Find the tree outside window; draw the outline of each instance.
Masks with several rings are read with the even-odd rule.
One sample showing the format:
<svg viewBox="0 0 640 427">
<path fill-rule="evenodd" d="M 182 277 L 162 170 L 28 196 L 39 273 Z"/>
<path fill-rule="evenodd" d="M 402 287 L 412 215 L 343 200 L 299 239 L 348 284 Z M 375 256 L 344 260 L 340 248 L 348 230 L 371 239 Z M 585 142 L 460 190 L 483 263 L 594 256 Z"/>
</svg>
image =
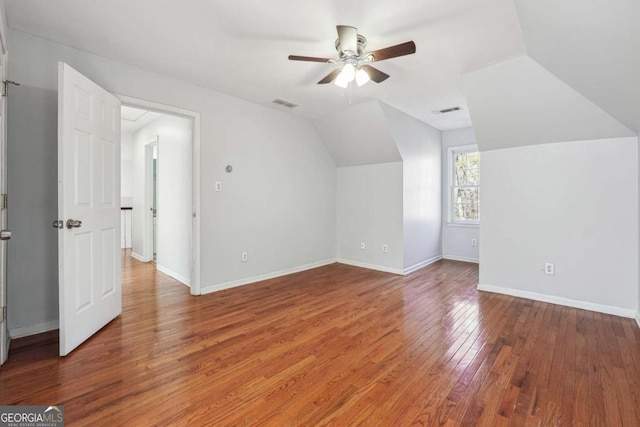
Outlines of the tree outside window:
<svg viewBox="0 0 640 427">
<path fill-rule="evenodd" d="M 455 149 L 451 150 L 452 171 L 451 182 L 451 222 L 460 223 L 478 224 L 480 217 L 479 209 L 480 205 L 479 199 L 480 185 L 479 167 L 480 157 L 478 150 L 467 149 Z"/>
</svg>

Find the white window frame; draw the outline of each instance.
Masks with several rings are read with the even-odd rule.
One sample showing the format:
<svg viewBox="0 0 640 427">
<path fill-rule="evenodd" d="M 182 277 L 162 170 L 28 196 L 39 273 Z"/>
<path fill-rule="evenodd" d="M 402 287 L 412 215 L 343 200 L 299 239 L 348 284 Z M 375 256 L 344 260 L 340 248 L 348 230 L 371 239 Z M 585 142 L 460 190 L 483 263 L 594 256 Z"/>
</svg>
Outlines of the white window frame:
<svg viewBox="0 0 640 427">
<path fill-rule="evenodd" d="M 448 158 L 447 161 L 448 166 L 447 171 L 447 184 L 448 194 L 447 198 L 448 214 L 448 225 L 452 226 L 469 227 L 479 227 L 480 219 L 476 220 L 455 220 L 453 216 L 453 202 L 454 164 L 455 154 L 459 153 L 478 152 L 480 151 L 477 145 L 466 145 L 464 146 L 456 146 L 448 148 L 447 153 Z M 480 175 L 480 182 L 482 182 L 482 178 Z"/>
</svg>

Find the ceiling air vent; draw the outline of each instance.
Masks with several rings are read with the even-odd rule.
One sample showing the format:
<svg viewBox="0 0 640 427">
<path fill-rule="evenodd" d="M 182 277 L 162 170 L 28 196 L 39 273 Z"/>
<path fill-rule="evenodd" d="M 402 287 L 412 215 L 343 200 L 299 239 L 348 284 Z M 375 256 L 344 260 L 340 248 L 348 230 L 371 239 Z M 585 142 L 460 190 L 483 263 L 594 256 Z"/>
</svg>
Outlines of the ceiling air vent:
<svg viewBox="0 0 640 427">
<path fill-rule="evenodd" d="M 456 107 L 452 107 L 434 111 L 431 113 L 436 114 L 444 114 L 462 110 L 462 107 L 458 106 L 454 106 Z"/>
<path fill-rule="evenodd" d="M 279 98 L 272 101 L 273 103 L 289 108 L 294 108 L 298 106 L 298 105 L 288 101 Z"/>
</svg>

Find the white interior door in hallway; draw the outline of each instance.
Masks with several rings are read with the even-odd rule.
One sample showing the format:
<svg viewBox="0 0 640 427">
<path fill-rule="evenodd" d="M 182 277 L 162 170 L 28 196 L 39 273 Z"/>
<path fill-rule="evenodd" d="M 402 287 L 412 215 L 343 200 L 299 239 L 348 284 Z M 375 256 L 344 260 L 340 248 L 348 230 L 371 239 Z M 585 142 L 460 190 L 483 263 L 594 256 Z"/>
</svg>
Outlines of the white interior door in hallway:
<svg viewBox="0 0 640 427">
<path fill-rule="evenodd" d="M 66 355 L 121 313 L 120 234 L 120 100 L 66 64 L 59 63 L 58 118 L 58 213 L 60 342 L 60 355 Z"/>
</svg>

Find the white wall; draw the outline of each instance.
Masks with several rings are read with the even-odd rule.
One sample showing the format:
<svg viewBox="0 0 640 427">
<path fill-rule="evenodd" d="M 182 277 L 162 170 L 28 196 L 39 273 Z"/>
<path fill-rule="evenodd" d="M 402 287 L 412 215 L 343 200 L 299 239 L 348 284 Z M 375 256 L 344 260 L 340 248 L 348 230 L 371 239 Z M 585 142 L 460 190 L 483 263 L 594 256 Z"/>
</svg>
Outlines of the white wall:
<svg viewBox="0 0 640 427">
<path fill-rule="evenodd" d="M 148 172 L 145 157 L 146 145 L 151 141 L 158 140 L 157 184 L 158 188 L 157 243 L 157 268 L 190 286 L 192 217 L 192 187 L 191 183 L 192 165 L 192 120 L 164 114 L 135 132 L 133 136 L 134 181 L 133 192 L 132 241 L 132 251 L 142 258 L 152 259 L 152 247 L 144 247 L 145 236 L 151 232 L 149 212 L 145 205 L 145 177 Z"/>
<path fill-rule="evenodd" d="M 441 258 L 442 251 L 441 202 L 441 141 L 442 135 L 440 131 L 400 111 L 385 104 L 381 104 L 387 122 L 402 158 L 403 174 L 403 226 L 404 256 L 403 267 L 405 271 L 411 271 Z"/>
<path fill-rule="evenodd" d="M 551 301 L 625 315 L 632 315 L 638 308 L 638 138 L 619 138 L 579 142 L 571 142 L 483 152 L 481 161 L 482 191 L 482 214 L 480 264 L 480 287 L 495 287 L 502 292 L 537 298 L 552 297 Z M 543 268 L 545 262 L 555 263 L 555 275 L 544 275 Z"/>
<path fill-rule="evenodd" d="M 339 262 L 402 274 L 404 268 L 403 229 L 403 164 L 399 162 L 338 168 L 337 175 L 337 253 Z M 388 244 L 388 253 L 382 253 L 382 244 Z M 365 250 L 360 249 L 361 241 L 365 243 Z"/>
<path fill-rule="evenodd" d="M 8 227 L 13 233 L 7 247 L 7 282 L 8 326 L 11 336 L 16 328 L 32 328 L 36 333 L 56 327 L 58 316 L 58 272 L 57 243 L 58 231 L 52 227 L 52 222 L 57 219 L 57 145 L 55 141 L 57 133 L 57 95 L 56 91 L 34 88 L 24 84 L 11 88 L 11 98 L 8 103 L 8 137 L 7 144 L 8 160 L 7 164 L 8 184 Z"/>
<path fill-rule="evenodd" d="M 442 253 L 444 258 L 461 260 L 473 262 L 479 262 L 480 237 L 479 226 L 471 225 L 462 225 L 449 223 L 448 210 L 449 197 L 450 193 L 448 185 L 448 149 L 453 147 L 477 144 L 474 133 L 473 128 L 463 128 L 465 129 L 451 130 L 442 132 L 442 228 L 443 232 L 442 236 Z M 483 203 L 483 187 L 484 183 L 481 175 L 481 203 Z M 476 239 L 477 246 L 473 247 L 471 243 L 472 239 Z M 484 204 L 481 207 L 481 216 L 484 208 Z"/>
<path fill-rule="evenodd" d="M 347 108 L 313 119 L 312 122 L 331 155 L 336 166 L 341 167 L 394 162 L 402 160 L 391 133 L 380 102 L 375 100 L 357 105 L 351 105 Z"/>
<path fill-rule="evenodd" d="M 121 206 L 130 207 L 132 202 L 133 189 L 132 185 L 133 161 L 133 134 L 123 132 L 121 135 Z"/>
<path fill-rule="evenodd" d="M 57 90 L 57 61 L 64 61 L 109 91 L 198 112 L 201 118 L 201 283 L 205 290 L 259 276 L 332 260 L 335 256 L 336 169 L 327 151 L 309 121 L 278 111 L 146 71 L 19 32 L 8 31 L 11 56 L 9 78 L 20 82 L 22 93 L 32 93 L 18 110 L 11 111 L 13 158 L 23 158 L 31 167 L 11 179 L 15 187 L 23 178 L 32 183 L 27 191 L 14 192 L 14 201 L 9 213 L 19 230 L 30 229 L 19 257 L 15 249 L 9 249 L 14 276 L 8 283 L 11 307 L 11 325 L 21 325 L 57 319 L 57 261 L 55 255 L 55 231 L 51 226 L 56 210 L 56 157 L 50 135 L 56 135 L 57 104 L 54 95 Z M 223 181 L 224 192 L 214 193 L 214 181 Z M 240 263 L 241 251 L 249 251 L 249 263 Z M 223 171 L 227 163 L 235 166 L 232 175 Z M 23 277 L 20 272 L 38 270 L 33 276 Z M 40 164 L 36 173 L 33 156 L 38 156 Z"/>
</svg>

